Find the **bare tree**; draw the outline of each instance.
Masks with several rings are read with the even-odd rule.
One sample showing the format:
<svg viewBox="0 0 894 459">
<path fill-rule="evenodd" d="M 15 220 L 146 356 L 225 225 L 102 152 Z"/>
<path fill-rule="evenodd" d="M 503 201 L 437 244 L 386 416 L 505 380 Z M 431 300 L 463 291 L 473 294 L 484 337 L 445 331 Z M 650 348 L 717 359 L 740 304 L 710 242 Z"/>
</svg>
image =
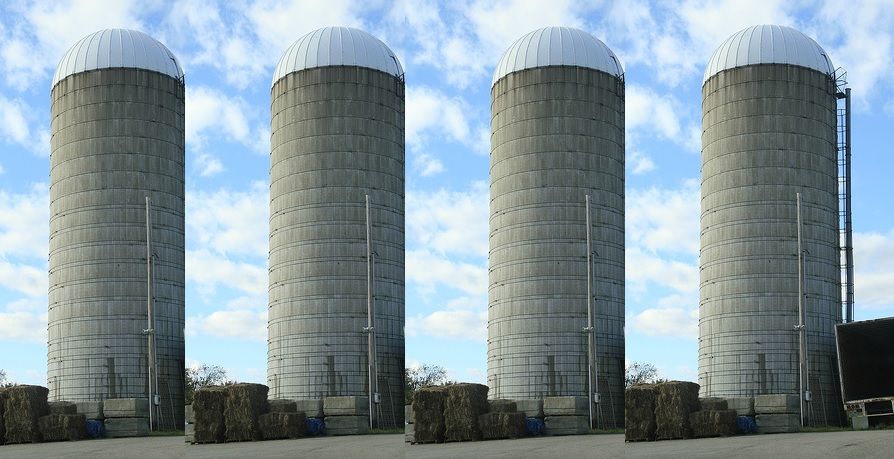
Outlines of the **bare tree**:
<svg viewBox="0 0 894 459">
<path fill-rule="evenodd" d="M 446 371 L 443 367 L 436 365 L 424 364 L 420 366 L 412 368 L 405 368 L 405 403 L 411 403 L 413 396 L 417 390 L 423 387 L 446 384 L 450 382 L 446 378 Z"/>
<path fill-rule="evenodd" d="M 654 365 L 647 363 L 633 362 L 625 369 L 625 387 L 628 388 L 634 385 L 638 384 L 657 383 L 665 380 L 658 377 L 658 370 Z"/>
<path fill-rule="evenodd" d="M 0 369 L 0 388 L 10 387 L 14 385 L 15 385 L 15 383 L 11 381 L 9 381 L 7 376 L 4 370 Z"/>
<path fill-rule="evenodd" d="M 202 364 L 201 366 L 193 368 L 186 367 L 185 372 L 185 379 L 186 383 L 185 392 L 185 404 L 192 404 L 194 396 L 196 390 L 206 386 L 234 384 L 234 381 L 228 379 L 225 368 L 215 365 L 210 365 Z"/>
</svg>

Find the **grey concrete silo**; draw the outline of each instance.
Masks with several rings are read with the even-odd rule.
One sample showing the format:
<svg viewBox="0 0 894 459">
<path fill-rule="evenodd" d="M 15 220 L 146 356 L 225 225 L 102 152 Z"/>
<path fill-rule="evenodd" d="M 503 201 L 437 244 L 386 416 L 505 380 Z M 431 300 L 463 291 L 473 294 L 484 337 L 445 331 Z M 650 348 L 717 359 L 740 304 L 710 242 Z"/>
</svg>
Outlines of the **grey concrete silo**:
<svg viewBox="0 0 894 459">
<path fill-rule="evenodd" d="M 492 85 L 492 112 L 489 261 L 488 380 L 492 398 L 532 399 L 558 395 L 588 396 L 587 336 L 582 329 L 587 326 L 587 296 L 586 195 L 591 195 L 594 273 L 596 357 L 601 401 L 599 427 L 623 426 L 624 310 L 624 87 L 622 68 L 613 53 L 600 40 L 580 30 L 550 26 L 525 35 L 508 49 L 497 66 Z"/>
<path fill-rule="evenodd" d="M 142 32 L 114 29 L 97 32 L 78 41 L 63 57 L 53 79 L 52 91 L 49 273 L 48 380 L 51 400 L 86 401 L 120 397 L 147 397 L 147 324 L 146 195 L 152 199 L 152 239 L 156 261 L 154 289 L 156 318 L 158 374 L 162 412 L 159 427 L 172 428 L 183 424 L 184 320 L 184 76 L 173 54 L 163 45 Z"/>
<path fill-rule="evenodd" d="M 377 341 L 381 425 L 401 426 L 403 422 L 404 323 L 404 178 L 405 170 L 403 69 L 387 45 L 365 32 L 347 27 L 326 27 L 300 38 L 284 52 L 273 77 L 271 114 L 272 120 L 271 157 L 268 356 L 268 382 L 271 398 L 311 399 L 329 396 L 364 396 L 369 393 L 367 347 L 367 267 L 365 195 L 370 195 L 371 223 L 375 260 L 375 329 Z"/>
<path fill-rule="evenodd" d="M 832 63 L 818 44 L 794 28 L 764 25 L 747 28 L 733 35 L 716 50 L 707 67 L 702 90 L 703 104 L 699 349 L 699 380 L 704 396 L 751 396 L 759 394 L 799 393 L 798 360 L 798 266 L 796 193 L 801 192 L 805 250 L 807 327 L 812 404 L 811 423 L 834 424 L 842 422 L 833 325 L 841 321 L 836 134 L 836 90 Z"/>
</svg>

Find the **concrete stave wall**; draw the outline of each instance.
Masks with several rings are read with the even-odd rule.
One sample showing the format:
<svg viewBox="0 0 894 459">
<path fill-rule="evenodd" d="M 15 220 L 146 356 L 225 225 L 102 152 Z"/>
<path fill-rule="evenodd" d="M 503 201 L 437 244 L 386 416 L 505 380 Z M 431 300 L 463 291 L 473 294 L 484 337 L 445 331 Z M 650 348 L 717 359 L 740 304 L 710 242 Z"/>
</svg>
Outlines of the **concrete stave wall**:
<svg viewBox="0 0 894 459">
<path fill-rule="evenodd" d="M 836 127 L 836 104 L 833 81 L 819 71 L 793 66 L 772 64 L 748 66 L 724 71 L 707 80 L 703 90 L 702 213 L 701 218 L 699 380 L 704 396 L 749 396 L 774 393 L 798 394 L 798 337 L 793 328 L 797 323 L 797 234 L 795 192 L 801 192 L 805 247 L 809 252 L 806 259 L 807 321 L 811 388 L 814 398 L 811 422 L 822 425 L 842 423 L 835 354 L 834 324 L 841 321 L 839 271 Z"/>
<path fill-rule="evenodd" d="M 58 83 L 52 90 L 49 283 L 48 382 L 51 400 L 84 401 L 121 397 L 145 397 L 147 393 L 147 337 L 141 333 L 146 327 L 146 270 L 145 195 L 153 200 L 153 246 L 157 257 L 154 286 L 160 386 L 163 415 L 161 426 L 171 428 L 183 424 L 184 318 L 184 95 L 182 83 L 168 76 L 140 69 L 104 69 L 73 74 Z"/>
<path fill-rule="evenodd" d="M 370 193 L 376 267 L 376 321 L 380 392 L 383 424 L 398 426 L 403 424 L 404 311 L 404 83 L 388 73 L 357 67 L 322 67 L 293 72 L 277 82 L 272 89 L 272 123 L 268 382 L 272 398 L 316 399 L 326 396 L 368 395 L 367 336 L 362 330 L 367 320 L 367 280 L 365 194 Z"/>
<path fill-rule="evenodd" d="M 491 207 L 490 220 L 488 352 L 488 383 L 493 398 L 540 398 L 553 395 L 587 395 L 587 387 L 586 310 L 586 248 L 585 195 L 591 194 L 595 258 L 596 332 L 602 415 L 598 422 L 601 427 L 623 426 L 624 294 L 624 107 L 623 84 L 618 78 L 595 70 L 572 67 L 547 67 L 514 72 L 499 80 L 492 89 Z"/>
</svg>

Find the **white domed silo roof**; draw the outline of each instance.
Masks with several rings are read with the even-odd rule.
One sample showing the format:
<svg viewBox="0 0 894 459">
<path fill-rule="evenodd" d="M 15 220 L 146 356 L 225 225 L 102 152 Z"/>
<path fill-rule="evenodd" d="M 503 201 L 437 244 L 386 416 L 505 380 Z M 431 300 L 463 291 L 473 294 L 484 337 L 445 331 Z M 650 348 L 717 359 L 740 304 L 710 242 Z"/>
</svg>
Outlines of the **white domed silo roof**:
<svg viewBox="0 0 894 459">
<path fill-rule="evenodd" d="M 293 72 L 311 68 L 330 66 L 358 66 L 382 71 L 398 77 L 404 73 L 401 64 L 392 50 L 379 39 L 364 31 L 348 27 L 325 27 L 309 33 L 298 39 L 284 52 L 275 69 L 272 82 L 273 85 L 280 79 Z"/>
<path fill-rule="evenodd" d="M 183 71 L 173 53 L 161 43 L 143 32 L 125 29 L 106 29 L 86 36 L 72 46 L 61 59 L 54 76 L 51 87 L 70 75 L 87 71 L 106 68 L 137 68 L 159 72 L 178 79 L 183 77 Z"/>
<path fill-rule="evenodd" d="M 737 32 L 721 44 L 713 54 L 704 73 L 703 84 L 712 76 L 725 70 L 743 66 L 758 64 L 790 64 L 814 69 L 831 75 L 835 70 L 827 54 L 816 41 L 797 30 L 786 26 L 770 25 L 755 25 Z"/>
<path fill-rule="evenodd" d="M 493 76 L 492 84 L 510 73 L 526 69 L 551 66 L 575 66 L 595 69 L 616 76 L 621 76 L 623 72 L 622 66 L 613 52 L 601 41 L 591 34 L 575 28 L 563 27 L 546 27 L 529 32 L 510 46 L 499 61 Z"/>
</svg>

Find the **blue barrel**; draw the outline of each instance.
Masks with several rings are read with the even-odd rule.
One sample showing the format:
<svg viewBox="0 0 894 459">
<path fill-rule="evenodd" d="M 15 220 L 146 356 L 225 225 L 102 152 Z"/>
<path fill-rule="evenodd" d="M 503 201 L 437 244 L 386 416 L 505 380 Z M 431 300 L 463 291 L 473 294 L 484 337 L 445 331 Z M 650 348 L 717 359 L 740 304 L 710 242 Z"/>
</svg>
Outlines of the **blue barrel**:
<svg viewBox="0 0 894 459">
<path fill-rule="evenodd" d="M 754 418 L 747 416 L 737 416 L 736 420 L 737 432 L 740 434 L 748 434 L 756 432 L 756 424 Z"/>
<path fill-rule="evenodd" d="M 306 426 L 306 431 L 309 436 L 319 436 L 325 434 L 325 424 L 323 420 L 318 418 L 306 418 L 305 424 Z"/>
<path fill-rule="evenodd" d="M 97 420 L 86 420 L 86 429 L 87 437 L 92 439 L 104 437 L 105 430 L 103 421 Z"/>
<path fill-rule="evenodd" d="M 543 419 L 532 417 L 527 417 L 526 420 L 526 426 L 527 434 L 533 436 L 542 435 L 544 431 L 545 425 Z"/>
</svg>

